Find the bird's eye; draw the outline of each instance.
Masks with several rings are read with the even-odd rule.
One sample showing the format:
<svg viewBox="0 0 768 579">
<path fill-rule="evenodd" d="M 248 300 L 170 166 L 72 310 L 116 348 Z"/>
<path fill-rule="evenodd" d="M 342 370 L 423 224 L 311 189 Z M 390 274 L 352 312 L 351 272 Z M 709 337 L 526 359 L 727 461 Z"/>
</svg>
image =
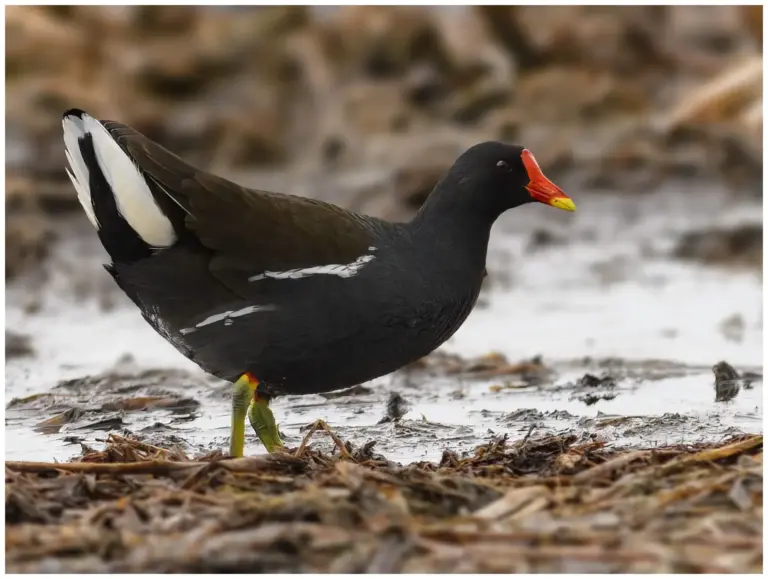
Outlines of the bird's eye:
<svg viewBox="0 0 768 579">
<path fill-rule="evenodd" d="M 505 170 L 509 170 L 509 166 L 507 162 L 503 160 L 499 160 L 496 164 L 496 166 L 500 168 Z"/>
</svg>

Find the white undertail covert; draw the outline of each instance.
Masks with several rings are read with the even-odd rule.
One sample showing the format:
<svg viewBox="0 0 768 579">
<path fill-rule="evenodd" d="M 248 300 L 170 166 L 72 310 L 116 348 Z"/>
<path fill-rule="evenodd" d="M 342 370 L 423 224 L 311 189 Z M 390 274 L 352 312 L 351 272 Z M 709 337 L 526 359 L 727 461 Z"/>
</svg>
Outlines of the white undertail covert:
<svg viewBox="0 0 768 579">
<path fill-rule="evenodd" d="M 81 118 L 73 114 L 64 117 L 63 126 L 66 155 L 72 171 L 67 171 L 77 192 L 79 200 L 89 219 L 97 229 L 100 227 L 94 211 L 89 184 L 90 172 L 80 152 L 79 140 L 88 134 L 92 136 L 95 154 L 98 165 L 112 191 L 119 213 L 144 242 L 153 247 L 168 247 L 176 241 L 176 235 L 170 221 L 164 214 L 156 202 L 144 178 L 130 157 L 121 149 L 101 123 L 85 113 Z"/>
</svg>

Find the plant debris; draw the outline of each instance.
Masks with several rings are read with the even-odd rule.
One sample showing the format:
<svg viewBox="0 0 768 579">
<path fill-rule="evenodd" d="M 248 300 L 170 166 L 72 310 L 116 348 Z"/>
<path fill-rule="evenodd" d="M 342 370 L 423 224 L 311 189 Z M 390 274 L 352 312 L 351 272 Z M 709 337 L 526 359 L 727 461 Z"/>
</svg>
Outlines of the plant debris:
<svg viewBox="0 0 768 579">
<path fill-rule="evenodd" d="M 372 442 L 359 449 L 338 440 L 338 453 L 324 454 L 308 445 L 311 435 L 328 427 L 319 421 L 295 452 L 230 459 L 217 454 L 191 459 L 178 449 L 166 449 L 111 434 L 106 449 L 67 463 L 6 462 L 6 569 L 10 573 L 267 572 L 413 572 L 661 572 L 760 573 L 762 569 L 762 435 L 738 436 L 715 446 L 676 446 L 618 452 L 598 441 L 578 442 L 575 435 L 528 438 L 514 444 L 499 438 L 477 448 L 470 457 L 446 451 L 440 463 L 417 463 L 402 467 L 372 453 Z"/>
<path fill-rule="evenodd" d="M 578 397 L 578 399 L 588 406 L 593 405 L 602 400 L 607 401 L 615 399 L 617 395 L 616 393 L 612 393 L 596 394 L 589 393 Z"/>
<path fill-rule="evenodd" d="M 380 424 L 391 422 L 399 422 L 407 412 L 411 404 L 397 392 L 391 392 L 388 398 L 386 409 L 386 415 L 377 423 Z"/>
<path fill-rule="evenodd" d="M 713 366 L 712 370 L 715 378 L 715 384 L 714 384 L 716 396 L 714 401 L 728 401 L 734 399 L 738 394 L 742 388 L 747 389 L 753 388 L 753 382 L 758 381 L 762 381 L 762 375 L 752 372 L 745 372 L 742 376 L 738 371 L 725 361 L 721 361 Z"/>
<path fill-rule="evenodd" d="M 408 371 L 417 371 L 440 372 L 449 375 L 458 375 L 469 378 L 480 379 L 509 376 L 515 376 L 528 385 L 539 384 L 554 373 L 544 364 L 540 355 L 528 360 L 512 363 L 502 354 L 497 352 L 491 352 L 475 358 L 467 358 L 454 354 L 448 354 L 441 352 L 435 352 L 407 366 Z"/>
<path fill-rule="evenodd" d="M 577 386 L 584 388 L 595 388 L 599 387 L 612 388 L 616 386 L 616 379 L 613 377 L 607 374 L 601 377 L 598 377 L 592 374 L 587 373 L 579 380 Z"/>
<path fill-rule="evenodd" d="M 349 397 L 368 395 L 374 393 L 371 388 L 359 384 L 352 387 L 337 391 L 328 392 L 324 393 L 320 393 L 320 396 L 326 399 L 335 399 Z"/>
</svg>

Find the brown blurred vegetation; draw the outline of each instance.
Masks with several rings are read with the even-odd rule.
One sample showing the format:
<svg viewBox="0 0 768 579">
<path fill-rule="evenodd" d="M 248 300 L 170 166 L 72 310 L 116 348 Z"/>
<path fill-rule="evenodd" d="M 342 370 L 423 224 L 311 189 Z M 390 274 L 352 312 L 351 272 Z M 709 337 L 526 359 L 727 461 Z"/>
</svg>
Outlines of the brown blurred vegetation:
<svg viewBox="0 0 768 579">
<path fill-rule="evenodd" d="M 303 7 L 238 8 L 170 7 L 8 7 L 6 23 L 6 136 L 7 276 L 42 257 L 54 230 L 50 215 L 76 208 L 76 197 L 65 175 L 60 115 L 72 106 L 129 124 L 193 163 L 231 177 L 259 168 L 330 177 L 335 186 L 301 192 L 320 195 L 355 209 L 394 218 L 405 217 L 422 202 L 442 172 L 466 146 L 495 138 L 526 144 L 553 177 L 573 179 L 580 189 L 648 190 L 668 178 L 696 178 L 722 183 L 733 189 L 760 191 L 762 114 L 762 8 L 725 6 L 529 7 L 426 8 L 414 7 L 352 7 L 314 10 Z"/>
</svg>

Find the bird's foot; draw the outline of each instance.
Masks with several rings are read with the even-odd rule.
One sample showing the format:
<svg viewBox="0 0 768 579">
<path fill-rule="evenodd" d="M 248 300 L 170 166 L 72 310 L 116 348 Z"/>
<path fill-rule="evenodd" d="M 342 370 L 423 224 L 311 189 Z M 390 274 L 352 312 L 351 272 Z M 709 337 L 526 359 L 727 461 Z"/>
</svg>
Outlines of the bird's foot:
<svg viewBox="0 0 768 579">
<path fill-rule="evenodd" d="M 249 403 L 254 395 L 259 383 L 250 373 L 245 373 L 233 384 L 232 397 L 232 416 L 230 446 L 229 454 L 234 457 L 242 457 L 244 452 L 245 430 L 245 418 Z"/>
<path fill-rule="evenodd" d="M 353 458 L 347 449 L 345 444 L 341 440 L 322 419 L 317 419 L 312 425 L 302 441 L 294 456 L 300 457 L 305 453 L 311 438 L 317 430 L 324 430 L 332 439 L 343 457 L 352 460 Z"/>
<path fill-rule="evenodd" d="M 245 430 L 245 419 L 246 413 L 254 430 L 263 444 L 270 453 L 283 447 L 272 411 L 269 408 L 269 398 L 258 394 L 259 381 L 251 373 L 245 373 L 233 384 L 232 405 L 232 421 L 230 451 L 230 457 L 242 457 L 244 452 Z"/>
<path fill-rule="evenodd" d="M 279 434 L 278 428 L 273 414 L 269 406 L 269 400 L 260 397 L 256 391 L 248 409 L 248 417 L 252 427 L 263 444 L 269 453 L 272 453 L 283 448 L 284 446 Z"/>
</svg>

